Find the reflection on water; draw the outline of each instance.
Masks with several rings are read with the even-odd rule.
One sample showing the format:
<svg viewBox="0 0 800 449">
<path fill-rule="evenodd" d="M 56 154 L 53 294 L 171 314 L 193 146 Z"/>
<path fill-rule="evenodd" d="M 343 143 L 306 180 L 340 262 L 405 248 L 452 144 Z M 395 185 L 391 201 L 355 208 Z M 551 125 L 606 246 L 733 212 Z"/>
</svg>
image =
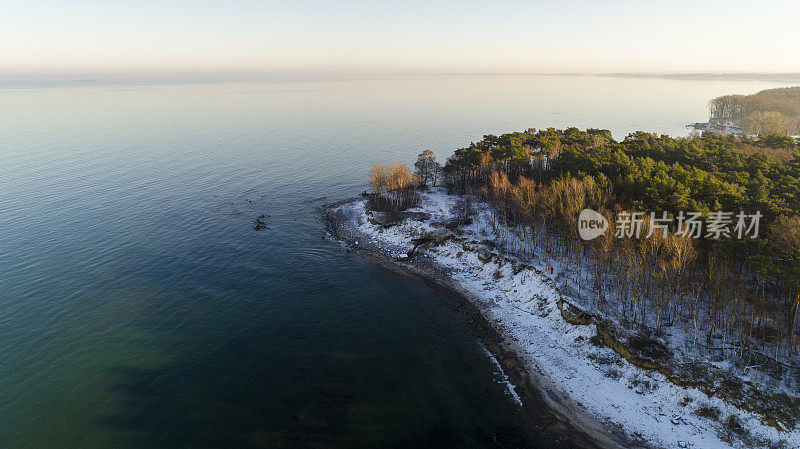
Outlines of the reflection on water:
<svg viewBox="0 0 800 449">
<path fill-rule="evenodd" d="M 574 125 L 610 128 L 618 138 L 637 128 L 685 135 L 685 123 L 705 119 L 705 101 L 720 93 L 756 91 L 773 83 L 617 79 L 586 77 L 455 77 L 270 84 L 0 88 L 0 396 L 0 447 L 388 447 L 549 447 L 553 438 L 528 426 L 469 329 L 433 291 L 349 254 L 339 245 L 326 239 L 315 210 L 319 205 L 362 192 L 364 175 L 374 160 L 397 159 L 408 162 L 423 148 L 433 148 L 441 157 L 485 133 L 537 127 Z M 266 213 L 266 229 L 253 231 L 254 218 Z"/>
</svg>

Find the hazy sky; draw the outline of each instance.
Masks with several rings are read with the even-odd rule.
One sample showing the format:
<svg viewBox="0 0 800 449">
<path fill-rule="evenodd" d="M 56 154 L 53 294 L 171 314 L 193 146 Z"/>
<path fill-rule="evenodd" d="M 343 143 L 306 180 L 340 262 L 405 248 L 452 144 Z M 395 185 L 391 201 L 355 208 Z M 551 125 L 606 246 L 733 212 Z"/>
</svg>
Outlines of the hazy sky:
<svg viewBox="0 0 800 449">
<path fill-rule="evenodd" d="M 343 72 L 448 73 L 647 72 L 800 72 L 800 0 L 725 1 L 520 1 L 468 1 L 409 0 L 400 2 L 359 1 L 156 0 L 0 1 L 0 74 L 35 72 L 102 73 L 121 72 Z"/>
</svg>

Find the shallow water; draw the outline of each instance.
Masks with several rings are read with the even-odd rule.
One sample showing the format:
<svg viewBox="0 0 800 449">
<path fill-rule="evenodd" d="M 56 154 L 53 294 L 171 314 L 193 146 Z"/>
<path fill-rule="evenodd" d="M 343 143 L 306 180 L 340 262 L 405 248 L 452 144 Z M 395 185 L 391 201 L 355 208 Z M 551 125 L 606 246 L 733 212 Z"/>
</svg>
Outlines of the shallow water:
<svg viewBox="0 0 800 449">
<path fill-rule="evenodd" d="M 442 77 L 319 82 L 159 85 L 67 85 L 58 87 L 0 86 L 0 447 L 410 447 L 550 447 L 553 437 L 530 429 L 475 337 L 437 292 L 352 255 L 325 236 L 316 207 L 363 191 L 365 174 L 373 161 L 396 159 L 409 163 L 423 148 L 433 148 L 441 158 L 484 133 L 568 125 L 608 128 L 619 138 L 636 128 L 684 136 L 686 123 L 704 120 L 707 99 L 723 93 L 747 93 L 779 85 L 771 83 L 577 77 Z M 253 220 L 268 213 L 266 230 L 253 231 Z"/>
</svg>

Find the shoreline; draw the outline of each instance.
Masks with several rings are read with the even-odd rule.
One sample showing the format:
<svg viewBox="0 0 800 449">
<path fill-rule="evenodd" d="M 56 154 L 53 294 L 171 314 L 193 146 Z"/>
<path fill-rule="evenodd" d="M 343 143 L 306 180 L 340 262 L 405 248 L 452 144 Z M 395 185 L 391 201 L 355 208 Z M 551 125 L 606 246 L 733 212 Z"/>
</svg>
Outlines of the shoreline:
<svg viewBox="0 0 800 449">
<path fill-rule="evenodd" d="M 641 440 L 635 440 L 616 430 L 606 429 L 599 418 L 581 407 L 580 403 L 565 395 L 542 373 L 525 363 L 520 351 L 511 335 L 504 332 L 490 322 L 488 311 L 483 308 L 478 297 L 447 274 L 446 270 L 421 257 L 413 256 L 402 259 L 393 259 L 376 245 L 364 244 L 354 235 L 345 231 L 345 221 L 335 215 L 334 210 L 340 206 L 356 202 L 362 199 L 357 197 L 322 206 L 320 210 L 327 231 L 335 240 L 345 243 L 350 250 L 390 271 L 415 279 L 443 294 L 452 305 L 451 309 L 465 321 L 482 345 L 495 359 L 515 389 L 521 400 L 523 414 L 546 426 L 548 432 L 556 436 L 560 435 L 571 444 L 587 449 L 625 448 L 632 449 L 652 449 Z"/>
<path fill-rule="evenodd" d="M 422 191 L 420 204 L 391 219 L 384 213 L 368 211 L 365 198 L 353 198 L 320 208 L 329 234 L 358 254 L 400 274 L 413 277 L 447 294 L 457 306 L 468 323 L 479 323 L 474 332 L 480 340 L 490 342 L 485 349 L 494 355 L 511 384 L 522 392 L 533 425 L 547 423 L 560 435 L 567 435 L 580 447 L 734 449 L 760 447 L 800 447 L 797 408 L 800 404 L 790 387 L 776 384 L 773 378 L 758 377 L 683 349 L 684 330 L 678 323 L 659 335 L 627 328 L 582 302 L 570 274 L 576 261 L 529 259 L 515 244 L 511 232 L 497 223 L 488 204 L 473 201 L 472 218 L 466 222 L 456 216 L 461 196 L 449 194 L 441 187 Z"/>
</svg>

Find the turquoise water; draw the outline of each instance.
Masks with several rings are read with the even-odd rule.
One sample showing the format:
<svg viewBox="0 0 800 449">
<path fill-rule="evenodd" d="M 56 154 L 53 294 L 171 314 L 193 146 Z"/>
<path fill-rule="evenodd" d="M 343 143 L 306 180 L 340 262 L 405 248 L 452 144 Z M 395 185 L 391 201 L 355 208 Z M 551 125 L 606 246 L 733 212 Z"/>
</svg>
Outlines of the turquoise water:
<svg viewBox="0 0 800 449">
<path fill-rule="evenodd" d="M 551 447 L 553 437 L 530 429 L 470 330 L 435 291 L 353 255 L 326 237 L 316 207 L 363 192 L 365 174 L 373 161 L 396 159 L 409 163 L 425 147 L 443 156 L 485 133 L 537 127 L 574 125 L 610 128 L 618 138 L 637 128 L 683 136 L 686 122 L 705 120 L 705 101 L 721 93 L 745 93 L 776 86 L 772 83 L 648 80 L 583 77 L 456 77 L 241 84 L 0 86 L 0 447 L 515 447 Z M 267 213 L 267 229 L 255 232 L 252 220 Z"/>
</svg>

